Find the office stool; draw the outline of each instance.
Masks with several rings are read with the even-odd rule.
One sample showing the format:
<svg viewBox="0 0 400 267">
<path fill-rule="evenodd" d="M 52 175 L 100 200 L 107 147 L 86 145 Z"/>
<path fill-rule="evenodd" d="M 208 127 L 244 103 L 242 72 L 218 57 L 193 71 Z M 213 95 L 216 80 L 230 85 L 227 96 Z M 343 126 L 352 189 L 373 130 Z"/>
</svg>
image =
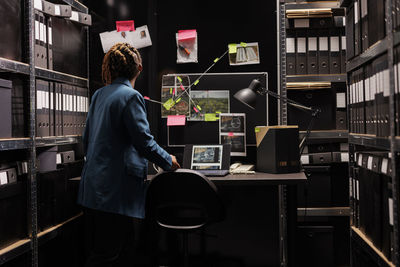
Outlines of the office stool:
<svg viewBox="0 0 400 267">
<path fill-rule="evenodd" d="M 183 266 L 189 266 L 188 241 L 188 233 L 203 228 L 210 223 L 222 221 L 225 216 L 225 210 L 215 185 L 203 175 L 195 171 L 184 169 L 180 169 L 174 172 L 164 172 L 157 175 L 152 179 L 149 185 L 146 198 L 146 219 L 148 223 L 156 224 L 160 227 L 165 229 L 177 231 L 183 234 Z"/>
</svg>

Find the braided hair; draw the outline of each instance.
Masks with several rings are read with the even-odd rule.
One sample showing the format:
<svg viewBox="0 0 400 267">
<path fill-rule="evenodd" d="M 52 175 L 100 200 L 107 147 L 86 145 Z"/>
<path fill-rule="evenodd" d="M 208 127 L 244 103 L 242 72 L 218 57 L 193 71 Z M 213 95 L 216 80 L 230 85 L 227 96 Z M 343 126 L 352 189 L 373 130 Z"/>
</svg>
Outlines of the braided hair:
<svg viewBox="0 0 400 267">
<path fill-rule="evenodd" d="M 131 80 L 136 77 L 139 73 L 139 67 L 142 63 L 142 59 L 138 50 L 127 43 L 117 43 L 111 47 L 104 57 L 102 65 L 102 79 L 105 84 L 111 84 L 113 80 L 119 77 L 123 77 L 127 78 Z"/>
</svg>

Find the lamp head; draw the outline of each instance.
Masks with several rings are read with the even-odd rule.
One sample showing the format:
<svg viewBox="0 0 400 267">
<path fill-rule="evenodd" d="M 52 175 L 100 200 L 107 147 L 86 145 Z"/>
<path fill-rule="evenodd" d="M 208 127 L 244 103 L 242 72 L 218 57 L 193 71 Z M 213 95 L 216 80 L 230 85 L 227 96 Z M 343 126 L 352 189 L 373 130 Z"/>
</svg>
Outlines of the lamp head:
<svg viewBox="0 0 400 267">
<path fill-rule="evenodd" d="M 254 78 L 248 88 L 245 88 L 238 91 L 234 96 L 234 98 L 235 98 L 244 104 L 253 109 L 255 109 L 256 102 L 257 98 L 257 95 L 262 87 L 262 86 L 259 80 L 255 79 Z"/>
</svg>

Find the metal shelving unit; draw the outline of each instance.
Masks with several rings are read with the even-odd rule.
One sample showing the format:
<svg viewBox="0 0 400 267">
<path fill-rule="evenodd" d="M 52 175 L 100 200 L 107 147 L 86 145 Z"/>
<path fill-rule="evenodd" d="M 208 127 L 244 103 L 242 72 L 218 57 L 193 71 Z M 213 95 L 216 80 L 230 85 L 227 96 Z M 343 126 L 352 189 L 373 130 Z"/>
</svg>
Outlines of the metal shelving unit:
<svg viewBox="0 0 400 267">
<path fill-rule="evenodd" d="M 31 139 L 29 138 L 13 138 L 9 139 L 0 139 L 0 151 L 12 150 L 27 149 L 31 146 Z"/>
<path fill-rule="evenodd" d="M 287 3 L 283 0 L 277 0 L 278 14 L 277 22 L 278 26 L 278 82 L 279 94 L 284 97 L 287 97 L 288 91 L 288 86 L 292 83 L 310 83 L 314 82 L 335 83 L 345 83 L 347 80 L 347 74 L 296 75 L 286 76 L 286 33 L 287 27 L 286 10 L 310 9 L 327 8 L 332 9 L 333 16 L 344 16 L 344 9 L 340 7 L 339 1 L 328 1 L 297 3 Z M 348 137 L 348 130 L 334 130 L 318 131 L 314 130 L 310 133 L 307 144 L 331 143 L 334 142 L 347 143 Z M 331 207 L 313 208 L 311 207 L 306 209 L 298 208 L 297 212 L 298 216 L 320 216 L 324 217 L 331 216 L 349 217 L 349 207 Z M 286 126 L 288 122 L 288 112 L 286 103 L 279 102 L 279 123 Z M 282 256 L 286 256 L 287 251 L 283 250 L 281 245 L 281 262 L 281 266 L 287 266 L 286 258 Z M 285 205 L 285 192 L 286 188 L 283 188 L 279 191 L 280 195 L 280 204 Z M 286 218 L 284 214 L 281 214 L 281 225 Z M 304 136 L 306 132 L 300 132 L 300 139 Z"/>
<path fill-rule="evenodd" d="M 346 74 L 339 74 L 335 75 L 329 74 L 327 75 L 291 75 L 286 77 L 288 83 L 289 82 L 329 82 L 333 83 L 338 82 L 346 82 L 347 79 Z"/>
<path fill-rule="evenodd" d="M 19 256 L 26 253 L 31 253 L 31 267 L 38 267 L 38 249 L 40 244 L 57 236 L 57 234 L 65 224 L 80 217 L 80 214 L 74 217 L 61 224 L 48 229 L 44 232 L 38 233 L 37 214 L 37 189 L 36 174 L 37 168 L 36 147 L 75 144 L 81 142 L 81 136 L 63 136 L 39 138 L 36 137 L 36 78 L 41 78 L 50 81 L 62 82 L 74 85 L 89 88 L 89 78 L 84 78 L 75 76 L 68 74 L 36 67 L 34 60 L 34 48 L 35 44 L 34 35 L 35 31 L 34 10 L 34 0 L 24 0 L 24 29 L 25 41 L 24 48 L 26 52 L 26 63 L 2 58 L 0 58 L 0 72 L 6 72 L 15 73 L 27 76 L 28 84 L 27 90 L 24 90 L 25 96 L 29 101 L 29 106 L 27 109 L 29 113 L 27 125 L 28 131 L 28 137 L 24 138 L 20 138 L 0 139 L 0 151 L 20 150 L 23 149 L 29 151 L 28 166 L 27 208 L 28 212 L 27 229 L 28 235 L 26 239 L 19 240 L 0 250 L 0 266 Z M 88 8 L 76 0 L 54 0 L 55 3 L 62 4 L 69 4 L 76 10 L 84 13 L 88 13 Z M 87 44 L 89 43 L 89 37 L 88 26 L 81 26 L 86 28 L 86 33 Z M 87 45 L 87 61 L 89 65 L 89 46 Z M 89 67 L 87 73 L 89 73 Z"/>
<path fill-rule="evenodd" d="M 399 201 L 397 169 L 399 163 L 397 159 L 398 152 L 400 151 L 400 138 L 395 136 L 395 96 L 395 88 L 393 66 L 393 47 L 400 43 L 400 32 L 393 32 L 392 11 L 392 0 L 387 0 L 385 8 L 386 33 L 386 37 L 376 43 L 361 54 L 352 59 L 347 62 L 347 72 L 350 72 L 362 66 L 380 55 L 386 53 L 387 57 L 390 82 L 389 80 L 390 90 L 389 102 L 390 108 L 390 137 L 380 137 L 373 135 L 349 133 L 350 164 L 350 168 L 356 166 L 355 162 L 354 153 L 359 151 L 360 146 L 371 150 L 378 149 L 390 152 L 392 165 L 392 178 L 391 182 L 392 186 L 393 206 L 393 243 L 392 250 L 394 254 L 393 261 L 389 261 L 373 244 L 364 233 L 354 226 L 352 226 L 351 235 L 352 240 L 361 246 L 379 266 L 400 266 L 399 257 L 399 248 L 398 209 Z M 347 8 L 354 0 L 341 0 L 340 5 Z"/>
</svg>

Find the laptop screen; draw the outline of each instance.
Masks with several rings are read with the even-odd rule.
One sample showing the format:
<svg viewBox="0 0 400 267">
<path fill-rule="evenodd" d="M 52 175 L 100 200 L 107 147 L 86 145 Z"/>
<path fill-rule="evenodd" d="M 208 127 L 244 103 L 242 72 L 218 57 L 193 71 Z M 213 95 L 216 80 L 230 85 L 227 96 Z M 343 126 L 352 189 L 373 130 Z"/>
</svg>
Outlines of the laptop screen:
<svg viewBox="0 0 400 267">
<path fill-rule="evenodd" d="M 191 164 L 191 169 L 196 170 L 220 170 L 222 166 L 223 150 L 223 145 L 193 145 L 192 151 Z"/>
</svg>

